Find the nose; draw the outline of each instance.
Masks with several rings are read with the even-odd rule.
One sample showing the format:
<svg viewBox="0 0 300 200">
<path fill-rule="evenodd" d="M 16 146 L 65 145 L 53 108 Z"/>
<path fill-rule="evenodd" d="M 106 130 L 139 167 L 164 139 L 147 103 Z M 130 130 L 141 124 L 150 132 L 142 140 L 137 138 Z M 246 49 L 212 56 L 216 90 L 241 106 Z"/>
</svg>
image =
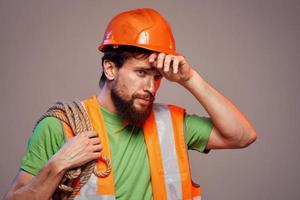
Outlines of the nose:
<svg viewBox="0 0 300 200">
<path fill-rule="evenodd" d="M 146 82 L 144 90 L 150 93 L 154 96 L 155 94 L 155 82 L 154 77 L 149 77 L 147 80 L 147 84 Z"/>
</svg>

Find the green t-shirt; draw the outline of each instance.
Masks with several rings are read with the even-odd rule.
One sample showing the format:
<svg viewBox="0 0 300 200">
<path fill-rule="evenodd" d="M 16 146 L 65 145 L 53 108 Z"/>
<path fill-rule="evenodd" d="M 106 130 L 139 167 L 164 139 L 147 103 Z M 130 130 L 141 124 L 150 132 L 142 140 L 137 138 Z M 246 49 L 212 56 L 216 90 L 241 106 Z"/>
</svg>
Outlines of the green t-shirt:
<svg viewBox="0 0 300 200">
<path fill-rule="evenodd" d="M 133 127 L 129 125 L 124 125 L 118 115 L 103 108 L 101 108 L 105 123 L 110 143 L 110 149 L 112 157 L 112 165 L 114 172 L 115 189 L 117 199 L 153 199 L 152 194 L 152 189 L 150 179 L 150 169 L 146 147 L 143 135 L 142 129 Z M 38 124 L 29 141 L 27 150 L 22 160 L 20 167 L 23 170 L 28 172 L 33 175 L 37 175 L 41 169 L 45 164 L 64 144 L 64 134 L 63 129 L 59 120 L 53 117 L 49 117 L 44 119 Z M 200 117 L 196 115 L 187 115 L 185 117 L 185 137 L 188 149 L 196 150 L 200 152 L 204 152 L 213 126 L 211 120 L 205 117 Z"/>
</svg>

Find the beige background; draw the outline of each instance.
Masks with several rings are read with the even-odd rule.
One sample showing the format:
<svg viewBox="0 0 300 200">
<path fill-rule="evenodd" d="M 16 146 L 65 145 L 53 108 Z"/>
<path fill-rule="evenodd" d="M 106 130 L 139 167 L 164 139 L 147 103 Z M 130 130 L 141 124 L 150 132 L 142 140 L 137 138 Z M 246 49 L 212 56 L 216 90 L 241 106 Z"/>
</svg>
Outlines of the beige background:
<svg viewBox="0 0 300 200">
<path fill-rule="evenodd" d="M 170 23 L 174 31 L 178 50 L 184 54 L 195 69 L 208 81 L 236 103 L 247 116 L 257 129 L 258 140 L 247 149 L 213 151 L 207 155 L 191 152 L 192 169 L 195 180 L 201 184 L 205 199 L 212 200 L 224 199 L 229 200 L 277 200 L 281 199 L 296 200 L 300 199 L 300 158 L 298 154 L 300 141 L 299 125 L 300 101 L 299 89 L 300 83 L 300 1 L 284 0 L 241 0 L 161 1 L 100 1 L 90 0 L 86 1 L 72 0 L 67 1 L 11 0 L 0 0 L 0 52 L 1 138 L 0 197 L 4 194 L 17 171 L 19 163 L 35 122 L 48 107 L 57 100 L 70 100 L 74 98 L 85 98 L 98 92 L 98 80 L 100 73 L 100 55 L 97 49 L 106 25 L 111 17 L 123 10 L 140 7 L 151 7 L 157 9 Z M 187 91 L 175 84 L 171 84 L 164 81 L 157 99 L 161 102 L 183 105 L 190 112 L 206 115 L 204 111 Z"/>
</svg>

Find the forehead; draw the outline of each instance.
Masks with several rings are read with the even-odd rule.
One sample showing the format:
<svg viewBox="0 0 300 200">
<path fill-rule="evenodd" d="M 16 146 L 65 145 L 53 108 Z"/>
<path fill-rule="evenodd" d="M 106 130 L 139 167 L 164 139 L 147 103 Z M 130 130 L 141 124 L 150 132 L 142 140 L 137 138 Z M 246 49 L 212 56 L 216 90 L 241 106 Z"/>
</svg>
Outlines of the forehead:
<svg viewBox="0 0 300 200">
<path fill-rule="evenodd" d="M 150 71 L 154 73 L 159 73 L 158 69 L 152 65 L 149 61 L 149 57 L 141 58 L 136 58 L 132 57 L 132 58 L 127 59 L 124 63 L 121 69 L 124 68 L 126 70 L 145 70 Z"/>
</svg>

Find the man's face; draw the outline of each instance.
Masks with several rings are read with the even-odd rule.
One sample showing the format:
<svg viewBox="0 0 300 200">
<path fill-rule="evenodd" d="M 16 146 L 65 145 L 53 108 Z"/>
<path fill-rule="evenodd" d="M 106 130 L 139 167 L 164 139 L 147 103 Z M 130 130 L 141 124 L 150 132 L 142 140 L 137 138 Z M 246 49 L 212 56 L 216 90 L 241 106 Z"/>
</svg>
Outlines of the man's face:
<svg viewBox="0 0 300 200">
<path fill-rule="evenodd" d="M 162 77 L 158 70 L 152 66 L 149 62 L 147 57 L 138 59 L 134 58 L 128 59 L 124 64 L 118 71 L 118 73 L 112 85 L 111 95 L 112 99 L 117 111 L 124 120 L 133 125 L 141 127 L 147 118 L 151 112 L 154 99 L 157 91 L 160 85 L 161 79 Z"/>
</svg>

